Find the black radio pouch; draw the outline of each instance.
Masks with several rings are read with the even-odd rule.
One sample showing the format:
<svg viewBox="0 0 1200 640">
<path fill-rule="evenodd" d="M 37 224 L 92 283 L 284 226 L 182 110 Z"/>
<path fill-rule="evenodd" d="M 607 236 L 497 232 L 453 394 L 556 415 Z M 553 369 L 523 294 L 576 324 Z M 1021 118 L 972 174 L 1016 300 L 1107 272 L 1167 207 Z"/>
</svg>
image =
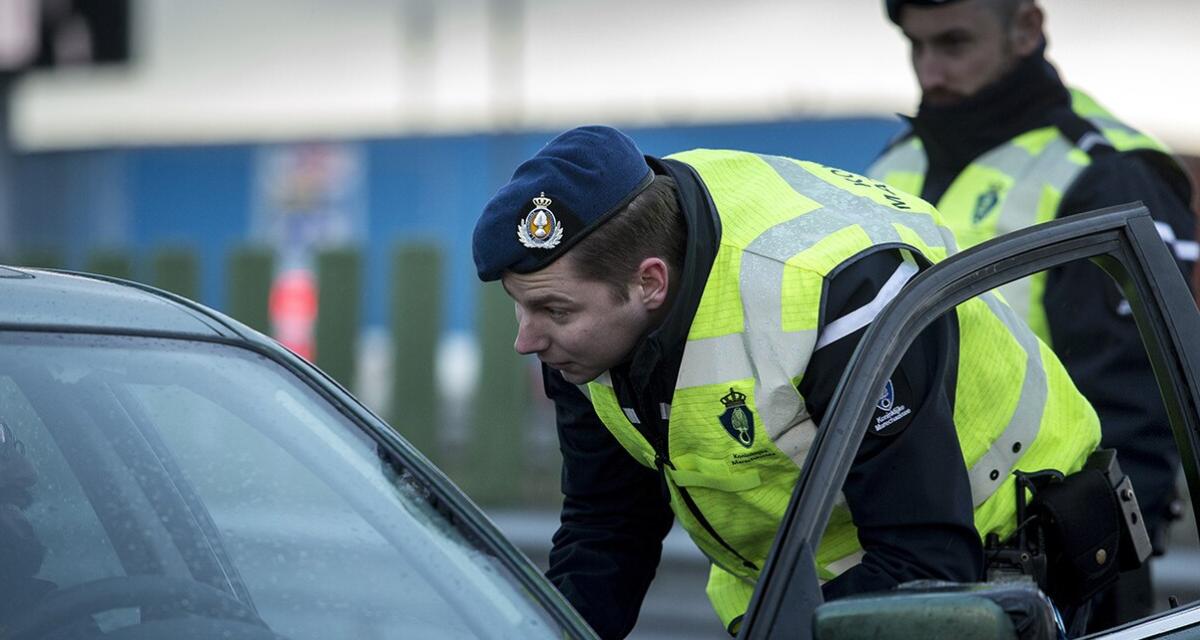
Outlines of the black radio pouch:
<svg viewBox="0 0 1200 640">
<path fill-rule="evenodd" d="M 1112 488 L 1104 474 L 1100 470 L 1086 468 L 1057 482 L 1049 484 L 1036 492 L 1028 507 L 1030 516 L 1035 516 L 1044 537 L 1047 562 L 1045 591 L 1060 606 L 1073 606 L 1081 603 L 1117 579 L 1120 567 L 1117 557 L 1121 535 L 1121 512 Z"/>
<path fill-rule="evenodd" d="M 1044 536 L 1047 559 L 1046 592 L 1057 602 L 1067 605 L 1079 604 L 1115 580 L 1120 572 L 1139 568 L 1151 553 L 1152 548 L 1130 480 L 1121 470 L 1114 449 L 1099 449 L 1091 454 L 1080 471 L 1061 480 L 1043 485 L 1035 492 L 1028 513 L 1035 517 Z"/>
</svg>

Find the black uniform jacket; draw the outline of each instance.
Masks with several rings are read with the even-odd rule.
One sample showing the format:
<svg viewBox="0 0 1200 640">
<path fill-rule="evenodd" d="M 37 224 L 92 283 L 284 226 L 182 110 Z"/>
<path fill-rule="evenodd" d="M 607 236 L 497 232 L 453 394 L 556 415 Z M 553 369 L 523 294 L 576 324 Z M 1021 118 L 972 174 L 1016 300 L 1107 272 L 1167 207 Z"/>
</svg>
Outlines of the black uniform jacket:
<svg viewBox="0 0 1200 640">
<path fill-rule="evenodd" d="M 952 420 L 952 392 L 957 362 L 957 323 L 950 317 L 931 326 L 913 345 L 892 378 L 896 405 L 906 404 L 914 410 L 907 418 L 866 437 L 843 489 L 865 552 L 863 562 L 823 586 L 826 598 L 888 588 L 904 581 L 925 578 L 971 581 L 982 578 L 982 547 L 974 526 L 969 484 Z M 660 471 L 639 465 L 619 444 L 598 418 L 584 394 L 548 367 L 542 367 L 546 393 L 555 403 L 563 462 L 561 526 L 554 536 L 547 575 L 603 638 L 621 638 L 630 632 L 661 556 L 661 542 L 674 521 Z M 656 171 L 674 177 L 689 235 L 679 291 L 663 325 L 640 341 L 629 360 L 610 371 L 621 406 L 635 411 L 642 422 L 638 427 L 666 461 L 667 421 L 660 419 L 659 403 L 670 403 L 685 340 L 716 252 L 721 225 L 706 190 L 690 168 L 678 162 L 650 159 Z M 822 326 L 870 303 L 903 261 L 897 249 L 876 246 L 831 275 L 822 312 Z M 799 389 L 818 425 L 863 328 L 815 351 Z M 710 522 L 719 536 L 722 523 Z"/>
<path fill-rule="evenodd" d="M 1104 446 L 1118 449 L 1121 467 L 1131 476 L 1147 524 L 1159 550 L 1179 462 L 1159 392 L 1128 306 L 1114 282 L 1094 264 L 1086 261 L 1069 264 L 1048 274 L 1044 300 L 1053 347 L 1082 393 L 1091 401 L 1101 419 Z M 927 153 L 928 167 L 921 197 L 935 204 L 959 173 L 975 158 L 1027 131 L 1053 125 L 1074 140 L 1091 130 L 1091 125 L 1072 112 L 1070 94 L 1044 56 L 1044 48 L 1020 62 L 1010 74 L 962 104 L 938 108 L 922 105 L 908 135 L 919 136 Z M 1164 154 L 1148 152 L 1118 153 L 1103 144 L 1091 148 L 1092 161 L 1063 196 L 1058 215 L 1068 215 L 1139 200 L 1147 205 L 1186 279 L 1190 277 L 1195 259 L 1195 220 L 1190 209 L 1191 186 L 1187 177 Z"/>
</svg>

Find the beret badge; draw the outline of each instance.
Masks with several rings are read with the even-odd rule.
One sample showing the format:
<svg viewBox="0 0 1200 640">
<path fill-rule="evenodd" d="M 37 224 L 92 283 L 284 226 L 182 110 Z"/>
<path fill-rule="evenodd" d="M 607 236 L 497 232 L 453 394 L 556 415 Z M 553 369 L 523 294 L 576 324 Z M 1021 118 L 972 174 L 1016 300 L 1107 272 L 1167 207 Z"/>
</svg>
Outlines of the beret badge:
<svg viewBox="0 0 1200 640">
<path fill-rule="evenodd" d="M 522 245 L 528 248 L 539 249 L 552 249 L 560 243 L 563 236 L 564 228 L 555 215 L 549 208 L 553 201 L 542 192 L 540 196 L 531 199 L 534 206 L 517 226 L 517 236 Z"/>
</svg>

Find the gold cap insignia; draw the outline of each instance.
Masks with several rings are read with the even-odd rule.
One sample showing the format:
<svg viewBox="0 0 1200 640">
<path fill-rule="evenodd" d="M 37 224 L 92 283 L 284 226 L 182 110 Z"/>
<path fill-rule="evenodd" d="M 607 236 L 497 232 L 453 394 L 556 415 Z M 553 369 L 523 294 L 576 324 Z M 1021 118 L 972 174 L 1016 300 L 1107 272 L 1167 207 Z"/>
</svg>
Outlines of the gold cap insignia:
<svg viewBox="0 0 1200 640">
<path fill-rule="evenodd" d="M 560 243 L 563 235 L 563 227 L 549 207 L 553 201 L 542 192 L 539 197 L 532 198 L 533 207 L 517 227 L 517 236 L 522 245 L 529 248 L 544 249 L 552 249 Z"/>
</svg>

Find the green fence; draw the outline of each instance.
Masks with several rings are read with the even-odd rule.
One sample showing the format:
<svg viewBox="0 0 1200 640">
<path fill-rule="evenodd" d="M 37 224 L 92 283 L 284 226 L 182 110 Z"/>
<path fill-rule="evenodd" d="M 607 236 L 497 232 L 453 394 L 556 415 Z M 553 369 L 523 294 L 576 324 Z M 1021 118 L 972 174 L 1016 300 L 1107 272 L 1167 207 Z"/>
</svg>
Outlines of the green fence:
<svg viewBox="0 0 1200 640">
<path fill-rule="evenodd" d="M 390 356 L 392 375 L 389 421 L 410 442 L 433 460 L 440 463 L 445 461 L 442 438 L 441 400 L 436 375 L 436 352 L 440 337 L 442 320 L 443 272 L 441 253 L 436 246 L 412 244 L 398 246 L 394 249 L 391 262 L 389 319 L 392 347 Z"/>
<path fill-rule="evenodd" d="M 194 250 L 183 247 L 171 247 L 156 250 L 151 258 L 149 282 L 154 286 L 196 301 L 199 297 L 199 260 Z"/>
<path fill-rule="evenodd" d="M 134 279 L 134 260 L 131 252 L 118 249 L 99 249 L 89 253 L 85 261 L 83 270 L 87 272 L 110 276 L 125 279 Z"/>
<path fill-rule="evenodd" d="M 42 268 L 61 269 L 66 267 L 66 260 L 62 254 L 52 249 L 38 249 L 24 249 L 16 252 L 13 256 L 4 258 L 10 265 Z"/>
<path fill-rule="evenodd" d="M 264 333 L 270 333 L 269 301 L 271 282 L 275 264 L 274 253 L 269 247 L 251 245 L 236 248 L 229 255 L 226 272 L 226 286 L 227 296 L 225 312 L 254 329 Z"/>
<path fill-rule="evenodd" d="M 478 500 L 488 503 L 517 502 L 522 495 L 524 474 L 527 468 L 529 405 L 529 371 L 527 362 L 513 350 L 512 343 L 517 328 L 512 303 L 497 282 L 481 284 L 477 300 L 476 329 L 480 350 L 480 372 L 470 414 L 465 458 L 467 466 L 460 480 L 466 491 Z"/>
<path fill-rule="evenodd" d="M 355 389 L 355 381 L 361 300 L 361 252 L 351 249 L 332 249 L 318 253 L 316 261 L 316 277 L 319 304 L 315 329 L 315 350 L 316 364 L 329 375 L 350 389 Z"/>
</svg>

